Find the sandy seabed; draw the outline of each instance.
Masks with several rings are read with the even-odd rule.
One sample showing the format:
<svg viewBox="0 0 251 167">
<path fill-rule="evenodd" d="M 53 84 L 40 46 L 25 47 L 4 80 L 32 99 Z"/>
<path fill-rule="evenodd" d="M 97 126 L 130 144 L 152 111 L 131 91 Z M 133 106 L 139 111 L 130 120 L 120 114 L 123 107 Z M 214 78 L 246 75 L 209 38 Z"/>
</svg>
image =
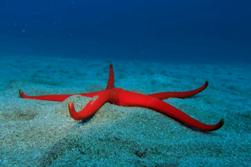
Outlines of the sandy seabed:
<svg viewBox="0 0 251 167">
<path fill-rule="evenodd" d="M 251 162 L 251 71 L 251 65 L 193 64 L 186 64 L 154 63 L 135 61 L 129 62 L 125 61 L 97 60 L 56 57 L 32 57 L 10 56 L 0 58 L 0 143 L 0 166 L 155 166 L 164 167 L 187 166 L 249 166 Z M 70 118 L 67 108 L 67 102 L 73 101 L 79 111 L 90 99 L 85 97 L 73 96 L 61 103 L 20 99 L 17 92 L 20 88 L 30 95 L 69 93 L 78 93 L 99 90 L 105 87 L 108 75 L 108 67 L 111 62 L 114 66 L 116 86 L 145 93 L 150 93 L 162 91 L 176 91 L 193 89 L 199 87 L 205 80 L 209 80 L 209 87 L 203 92 L 193 98 L 185 99 L 170 99 L 164 100 L 194 117 L 208 124 L 215 123 L 220 119 L 224 117 L 225 123 L 221 129 L 210 133 L 202 133 L 188 128 L 168 117 L 148 109 L 135 107 L 121 107 L 106 103 L 90 120 L 78 122 Z"/>
</svg>

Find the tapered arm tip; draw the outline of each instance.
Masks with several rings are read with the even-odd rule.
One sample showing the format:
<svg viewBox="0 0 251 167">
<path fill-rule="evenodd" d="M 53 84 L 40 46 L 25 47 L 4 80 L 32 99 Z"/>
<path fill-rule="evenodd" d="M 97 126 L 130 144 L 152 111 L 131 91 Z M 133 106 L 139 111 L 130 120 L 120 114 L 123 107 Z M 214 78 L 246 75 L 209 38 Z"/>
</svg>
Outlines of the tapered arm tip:
<svg viewBox="0 0 251 167">
<path fill-rule="evenodd" d="M 109 66 L 109 77 L 107 83 L 106 89 L 109 89 L 114 88 L 114 75 L 113 66 L 111 63 Z"/>
<path fill-rule="evenodd" d="M 24 98 L 25 96 L 24 92 L 20 89 L 19 90 L 19 96 L 20 98 Z"/>
<path fill-rule="evenodd" d="M 75 120 L 80 120 L 80 119 L 77 112 L 76 111 L 73 103 L 71 102 L 69 102 L 68 105 L 68 109 L 71 117 Z"/>
<path fill-rule="evenodd" d="M 68 104 L 68 108 L 70 113 L 76 112 L 74 105 L 72 102 L 69 102 Z"/>
<path fill-rule="evenodd" d="M 224 119 L 221 119 L 217 125 L 218 125 L 216 129 L 217 129 L 221 128 L 224 124 Z"/>
<path fill-rule="evenodd" d="M 205 81 L 205 87 L 208 87 L 209 82 L 207 81 Z"/>
<path fill-rule="evenodd" d="M 224 119 L 221 119 L 217 124 L 213 125 L 211 127 L 204 129 L 200 129 L 205 132 L 214 131 L 220 129 L 224 124 Z"/>
</svg>

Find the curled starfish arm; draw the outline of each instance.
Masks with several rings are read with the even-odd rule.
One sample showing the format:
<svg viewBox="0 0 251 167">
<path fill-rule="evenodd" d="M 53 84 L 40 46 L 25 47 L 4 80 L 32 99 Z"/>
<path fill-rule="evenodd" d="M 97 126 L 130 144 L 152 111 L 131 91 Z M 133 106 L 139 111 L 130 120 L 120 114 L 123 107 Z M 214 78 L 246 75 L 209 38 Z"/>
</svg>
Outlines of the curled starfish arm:
<svg viewBox="0 0 251 167">
<path fill-rule="evenodd" d="M 203 91 L 204 90 L 208 87 L 208 81 L 206 81 L 202 86 L 196 89 L 190 91 L 178 92 L 162 92 L 158 93 L 150 94 L 150 96 L 155 97 L 161 100 L 169 98 L 186 98 L 191 97 Z"/>
<path fill-rule="evenodd" d="M 145 106 L 159 112 L 170 117 L 183 124 L 190 127 L 204 132 L 216 130 L 222 127 L 224 123 L 224 121 L 222 118 L 218 123 L 210 125 L 201 122 L 193 118 L 187 114 L 176 108 L 156 98 L 155 99 L 151 99 L 150 103 L 148 103 L 148 106 Z"/>
<path fill-rule="evenodd" d="M 38 100 L 53 101 L 61 102 L 68 98 L 69 97 L 73 95 L 79 95 L 88 97 L 92 97 L 96 95 L 98 92 L 89 93 L 75 94 L 62 94 L 58 95 L 56 94 L 52 95 L 48 95 L 32 96 L 27 95 L 21 90 L 19 90 L 19 96 L 22 98 L 29 99 Z"/>
<path fill-rule="evenodd" d="M 94 99 L 88 102 L 86 106 L 80 111 L 78 112 L 76 111 L 73 103 L 72 102 L 68 103 L 68 107 L 70 115 L 73 119 L 78 120 L 84 120 L 89 118 L 95 114 L 99 108 L 103 106 L 108 100 L 109 97 L 107 92 L 104 93 L 99 95 Z"/>
</svg>

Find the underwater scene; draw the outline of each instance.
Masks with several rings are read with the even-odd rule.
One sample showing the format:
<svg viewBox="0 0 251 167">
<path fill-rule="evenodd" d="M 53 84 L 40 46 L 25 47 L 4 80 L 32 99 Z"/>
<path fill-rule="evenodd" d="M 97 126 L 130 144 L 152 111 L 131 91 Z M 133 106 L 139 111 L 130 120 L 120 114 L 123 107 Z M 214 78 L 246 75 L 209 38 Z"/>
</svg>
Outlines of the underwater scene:
<svg viewBox="0 0 251 167">
<path fill-rule="evenodd" d="M 60 167 L 64 166 L 95 167 L 200 167 L 251 167 L 251 13 L 249 1 L 183 0 L 129 0 L 125 1 L 105 0 L 0 0 L 0 145 L 0 167 Z"/>
</svg>

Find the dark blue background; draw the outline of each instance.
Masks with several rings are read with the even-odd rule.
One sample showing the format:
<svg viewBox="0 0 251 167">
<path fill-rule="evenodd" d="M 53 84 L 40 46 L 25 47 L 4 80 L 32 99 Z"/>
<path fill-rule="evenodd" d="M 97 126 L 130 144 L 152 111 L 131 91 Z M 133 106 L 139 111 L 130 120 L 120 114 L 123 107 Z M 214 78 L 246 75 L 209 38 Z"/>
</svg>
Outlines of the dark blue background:
<svg viewBox="0 0 251 167">
<path fill-rule="evenodd" d="M 189 1 L 183 0 L 128 0 L 124 1 L 112 0 L 0 0 L 0 55 L 7 55 L 15 54 L 26 55 L 32 55 L 79 56 L 97 58 L 109 57 L 115 59 L 141 59 L 166 60 L 172 62 L 208 62 L 212 63 L 217 62 L 251 62 L 251 9 L 250 11 L 251 1 L 221 0 L 193 0 Z"/>
</svg>

